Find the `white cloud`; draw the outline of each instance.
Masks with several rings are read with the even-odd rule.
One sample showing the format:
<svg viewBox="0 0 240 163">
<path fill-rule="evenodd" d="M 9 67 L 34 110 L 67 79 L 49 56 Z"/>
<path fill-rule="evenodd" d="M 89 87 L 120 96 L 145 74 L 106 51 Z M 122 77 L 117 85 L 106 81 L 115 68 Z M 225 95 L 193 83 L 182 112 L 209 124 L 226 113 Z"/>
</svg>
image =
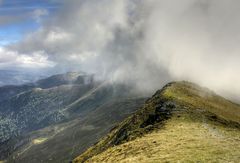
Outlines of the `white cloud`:
<svg viewBox="0 0 240 163">
<path fill-rule="evenodd" d="M 31 55 L 28 55 L 20 54 L 16 51 L 10 51 L 4 48 L 1 48 L 0 46 L 0 67 L 1 69 L 18 68 L 25 68 L 36 69 L 47 68 L 55 66 L 55 63 L 51 61 L 49 61 L 47 55 L 42 51 L 35 52 Z"/>
<path fill-rule="evenodd" d="M 56 30 L 49 31 L 46 37 L 46 41 L 45 39 L 46 44 L 59 44 L 60 42 L 64 42 L 64 43 L 71 40 L 71 35 L 63 31 L 60 30 L 62 29 L 54 29 Z"/>
<path fill-rule="evenodd" d="M 125 0 L 111 0 L 113 1 L 105 0 L 99 1 L 95 0 L 87 1 L 77 1 L 71 0 L 67 3 L 66 1 L 66 8 L 60 12 L 58 16 L 49 21 L 38 31 L 34 33 L 27 36 L 23 41 L 16 45 L 15 45 L 14 49 L 21 51 L 25 53 L 30 53 L 35 50 L 44 50 L 54 56 L 55 54 L 59 56 L 66 56 L 69 54 L 76 53 L 80 54 L 88 52 L 92 53 L 94 52 L 99 54 L 110 41 L 114 39 L 114 32 L 119 28 L 124 28 L 127 24 L 127 14 L 125 4 Z"/>
<path fill-rule="evenodd" d="M 42 19 L 42 17 L 47 16 L 49 13 L 47 9 L 35 9 L 32 14 L 33 20 L 34 18 L 36 22 L 40 23 Z"/>
<path fill-rule="evenodd" d="M 21 54 L 30 54 L 31 57 L 36 52 L 45 51 L 51 60 L 67 67 L 77 66 L 82 69 L 92 71 L 114 80 L 124 80 L 129 81 L 142 88 L 155 90 L 161 87 L 162 84 L 170 80 L 188 80 L 196 82 L 213 89 L 224 94 L 226 91 L 240 96 L 240 78 L 238 75 L 240 71 L 240 67 L 238 63 L 240 59 L 240 50 L 239 46 L 240 38 L 240 1 L 235 0 L 152 0 L 69 0 L 63 1 L 64 7 L 57 15 L 50 20 L 44 23 L 41 29 L 28 35 L 25 39 L 18 43 L 10 46 L 11 51 L 17 51 Z"/>
</svg>

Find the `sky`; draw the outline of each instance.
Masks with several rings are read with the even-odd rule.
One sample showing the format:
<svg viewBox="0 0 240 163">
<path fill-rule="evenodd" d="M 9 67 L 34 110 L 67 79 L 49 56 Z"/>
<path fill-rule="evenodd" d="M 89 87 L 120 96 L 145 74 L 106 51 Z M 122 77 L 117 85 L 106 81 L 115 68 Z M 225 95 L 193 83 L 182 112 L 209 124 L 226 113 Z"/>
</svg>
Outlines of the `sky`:
<svg viewBox="0 0 240 163">
<path fill-rule="evenodd" d="M 0 10 L 0 46 L 7 45 L 15 42 L 21 40 L 26 33 L 37 30 L 41 25 L 41 19 L 43 19 L 47 17 L 57 10 L 61 5 L 60 3 L 57 3 L 53 1 L 45 0 L 3 0 L 1 1 Z"/>
<path fill-rule="evenodd" d="M 154 91 L 170 81 L 181 80 L 188 80 L 209 88 L 224 96 L 236 98 L 240 97 L 240 45 L 240 0 L 234 0 L 119 0 L 34 0 L 0 0 L 1 4 L 0 11 L 0 69 L 46 70 L 65 71 L 79 70 L 97 74 L 100 79 L 129 83 L 144 91 Z"/>
</svg>

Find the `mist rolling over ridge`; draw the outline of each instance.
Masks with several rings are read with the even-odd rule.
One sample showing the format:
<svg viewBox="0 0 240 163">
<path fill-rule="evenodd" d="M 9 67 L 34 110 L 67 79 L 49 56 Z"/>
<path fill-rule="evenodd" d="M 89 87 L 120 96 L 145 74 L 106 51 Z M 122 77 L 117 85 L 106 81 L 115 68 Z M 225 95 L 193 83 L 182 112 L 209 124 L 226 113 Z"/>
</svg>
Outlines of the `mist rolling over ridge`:
<svg viewBox="0 0 240 163">
<path fill-rule="evenodd" d="M 105 0 L 77 1 L 72 0 L 70 1 L 63 1 L 63 7 L 50 18 L 44 21 L 40 29 L 27 35 L 24 39 L 14 44 L 11 44 L 3 49 L 9 53 L 16 53 L 17 57 L 26 56 L 32 57 L 41 56 L 45 56 L 45 58 L 35 60 L 41 62 L 38 67 L 45 66 L 65 67 L 67 69 L 79 69 L 89 72 L 93 72 L 104 78 L 109 78 L 112 80 L 132 82 L 136 83 L 141 88 L 149 90 L 153 90 L 169 80 L 189 80 L 211 88 L 226 96 L 231 95 L 235 96 L 239 95 L 240 89 L 238 73 L 240 68 L 238 62 L 240 58 L 238 44 L 240 37 L 239 1 L 233 0 L 213 0 L 209 1 L 203 0 L 184 0 L 180 2 L 176 0 L 166 1 L 148 0 L 150 1 L 134 0 L 111 1 Z M 18 63 L 19 66 L 28 65 L 28 63 Z M 3 52 L 0 57 L 6 57 Z"/>
</svg>

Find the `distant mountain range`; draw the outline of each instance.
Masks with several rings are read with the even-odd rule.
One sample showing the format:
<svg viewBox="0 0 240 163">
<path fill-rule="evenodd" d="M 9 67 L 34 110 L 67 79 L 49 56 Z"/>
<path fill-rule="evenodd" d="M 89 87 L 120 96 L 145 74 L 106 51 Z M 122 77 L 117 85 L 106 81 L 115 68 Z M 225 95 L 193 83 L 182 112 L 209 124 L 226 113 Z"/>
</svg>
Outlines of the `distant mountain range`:
<svg viewBox="0 0 240 163">
<path fill-rule="evenodd" d="M 47 77 L 44 75 L 39 75 L 39 71 L 38 73 L 30 72 L 15 71 L 11 70 L 0 70 L 0 86 L 9 85 L 20 85 L 22 84 L 34 82 L 42 78 Z"/>
<path fill-rule="evenodd" d="M 132 93 L 130 87 L 123 85 L 106 82 L 100 82 L 95 80 L 93 75 L 89 75 L 84 73 L 70 72 L 68 73 L 55 75 L 35 82 L 17 86 L 4 86 L 0 88 L 0 122 L 0 159 L 4 160 L 6 159 L 10 162 L 39 162 L 40 159 L 43 162 L 68 162 L 78 155 L 104 135 L 113 127 L 113 125 L 129 115 L 142 105 L 145 98 Z"/>
</svg>

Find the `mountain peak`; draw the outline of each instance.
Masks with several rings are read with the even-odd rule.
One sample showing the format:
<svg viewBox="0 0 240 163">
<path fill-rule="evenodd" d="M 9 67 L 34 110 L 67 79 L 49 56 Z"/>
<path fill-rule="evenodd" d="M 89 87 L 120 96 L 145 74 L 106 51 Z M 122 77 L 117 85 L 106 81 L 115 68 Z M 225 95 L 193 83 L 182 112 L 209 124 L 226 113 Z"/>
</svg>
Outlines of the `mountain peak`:
<svg viewBox="0 0 240 163">
<path fill-rule="evenodd" d="M 184 81 L 180 82 L 174 82 L 169 84 L 165 86 L 161 92 L 161 95 L 165 98 L 176 101 L 182 105 L 189 105 L 197 109 L 199 109 L 206 110 L 215 114 L 221 118 L 226 120 L 229 121 L 234 121 L 240 123 L 240 105 L 239 105 L 228 100 L 218 95 L 212 91 L 207 88 L 201 87 L 199 85 L 189 82 Z"/>
<path fill-rule="evenodd" d="M 41 88 L 50 88 L 56 86 L 58 86 L 66 84 L 88 84 L 92 83 L 94 79 L 94 75 L 90 75 L 83 72 L 68 72 L 64 74 L 59 74 L 51 76 L 47 78 L 40 80 L 36 82 L 36 85 Z"/>
</svg>

